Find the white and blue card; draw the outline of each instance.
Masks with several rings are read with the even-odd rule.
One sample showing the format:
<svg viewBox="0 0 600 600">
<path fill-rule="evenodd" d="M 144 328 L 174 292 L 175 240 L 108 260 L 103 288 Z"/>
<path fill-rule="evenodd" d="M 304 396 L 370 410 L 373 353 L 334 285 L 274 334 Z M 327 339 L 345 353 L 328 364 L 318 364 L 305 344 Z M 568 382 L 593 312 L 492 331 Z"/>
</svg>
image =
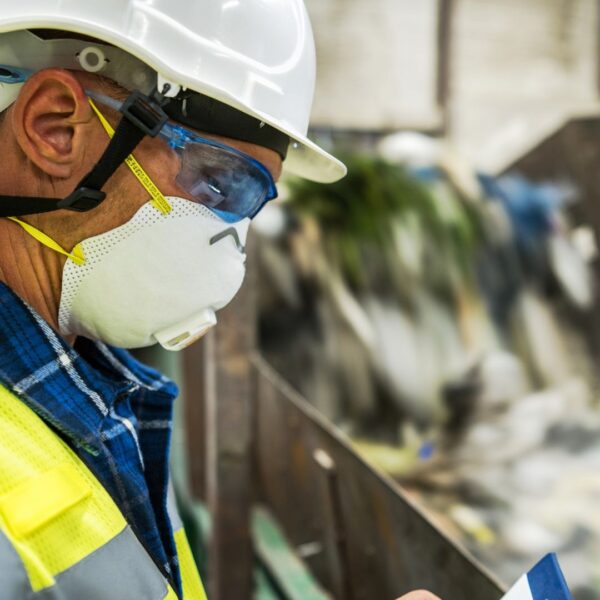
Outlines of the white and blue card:
<svg viewBox="0 0 600 600">
<path fill-rule="evenodd" d="M 523 575 L 501 600 L 573 600 L 555 554 L 549 554 L 531 569 L 527 574 Z"/>
</svg>

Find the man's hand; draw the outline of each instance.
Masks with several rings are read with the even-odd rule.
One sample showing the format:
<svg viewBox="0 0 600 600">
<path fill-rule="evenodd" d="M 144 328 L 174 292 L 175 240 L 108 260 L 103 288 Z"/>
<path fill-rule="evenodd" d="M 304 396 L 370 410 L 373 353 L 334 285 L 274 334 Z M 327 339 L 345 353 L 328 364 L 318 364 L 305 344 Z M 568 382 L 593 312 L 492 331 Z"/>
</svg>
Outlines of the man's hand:
<svg viewBox="0 0 600 600">
<path fill-rule="evenodd" d="M 414 591 L 397 599 L 398 600 L 441 600 L 437 596 L 427 591 L 421 590 L 417 590 L 419 591 Z"/>
</svg>

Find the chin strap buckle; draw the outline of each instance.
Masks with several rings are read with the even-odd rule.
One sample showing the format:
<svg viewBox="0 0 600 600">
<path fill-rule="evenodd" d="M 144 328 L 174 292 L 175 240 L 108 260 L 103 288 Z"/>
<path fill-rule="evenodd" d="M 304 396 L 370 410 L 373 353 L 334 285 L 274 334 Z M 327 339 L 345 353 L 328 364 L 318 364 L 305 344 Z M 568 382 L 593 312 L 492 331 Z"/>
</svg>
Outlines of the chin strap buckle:
<svg viewBox="0 0 600 600">
<path fill-rule="evenodd" d="M 57 203 L 57 208 L 70 210 L 78 212 L 84 212 L 92 209 L 96 207 L 104 200 L 106 196 L 105 192 L 83 186 L 78 188 L 68 196 Z"/>
</svg>

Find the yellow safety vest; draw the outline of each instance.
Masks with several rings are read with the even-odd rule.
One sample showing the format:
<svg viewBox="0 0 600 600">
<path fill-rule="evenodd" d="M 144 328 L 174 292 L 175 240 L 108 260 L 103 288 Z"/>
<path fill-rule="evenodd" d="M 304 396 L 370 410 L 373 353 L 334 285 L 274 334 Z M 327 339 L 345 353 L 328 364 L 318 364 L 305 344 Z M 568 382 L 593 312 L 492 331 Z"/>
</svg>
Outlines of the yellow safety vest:
<svg viewBox="0 0 600 600">
<path fill-rule="evenodd" d="M 5 388 L 0 386 L 0 597 L 4 600 L 175 600 L 177 596 L 129 526 L 119 509 L 103 486 L 67 444 L 59 437 L 25 404 Z M 185 533 L 177 516 L 172 516 L 185 600 L 205 600 L 206 596 L 195 565 Z"/>
</svg>

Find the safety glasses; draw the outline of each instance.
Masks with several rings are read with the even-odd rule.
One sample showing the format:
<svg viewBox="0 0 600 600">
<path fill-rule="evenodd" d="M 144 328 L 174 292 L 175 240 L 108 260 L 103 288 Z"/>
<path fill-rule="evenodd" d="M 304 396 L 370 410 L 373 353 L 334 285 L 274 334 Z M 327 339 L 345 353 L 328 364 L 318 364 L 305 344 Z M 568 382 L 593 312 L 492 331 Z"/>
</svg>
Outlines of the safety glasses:
<svg viewBox="0 0 600 600">
<path fill-rule="evenodd" d="M 276 185 L 268 169 L 254 158 L 228 145 L 201 136 L 183 127 L 167 122 L 158 134 L 179 157 L 180 169 L 175 182 L 186 193 L 189 200 L 202 204 L 226 222 L 236 222 L 245 218 L 253 218 L 268 201 L 277 197 Z M 116 110 L 120 109 L 123 103 L 110 97 L 86 89 L 86 94 L 93 100 Z"/>
</svg>

